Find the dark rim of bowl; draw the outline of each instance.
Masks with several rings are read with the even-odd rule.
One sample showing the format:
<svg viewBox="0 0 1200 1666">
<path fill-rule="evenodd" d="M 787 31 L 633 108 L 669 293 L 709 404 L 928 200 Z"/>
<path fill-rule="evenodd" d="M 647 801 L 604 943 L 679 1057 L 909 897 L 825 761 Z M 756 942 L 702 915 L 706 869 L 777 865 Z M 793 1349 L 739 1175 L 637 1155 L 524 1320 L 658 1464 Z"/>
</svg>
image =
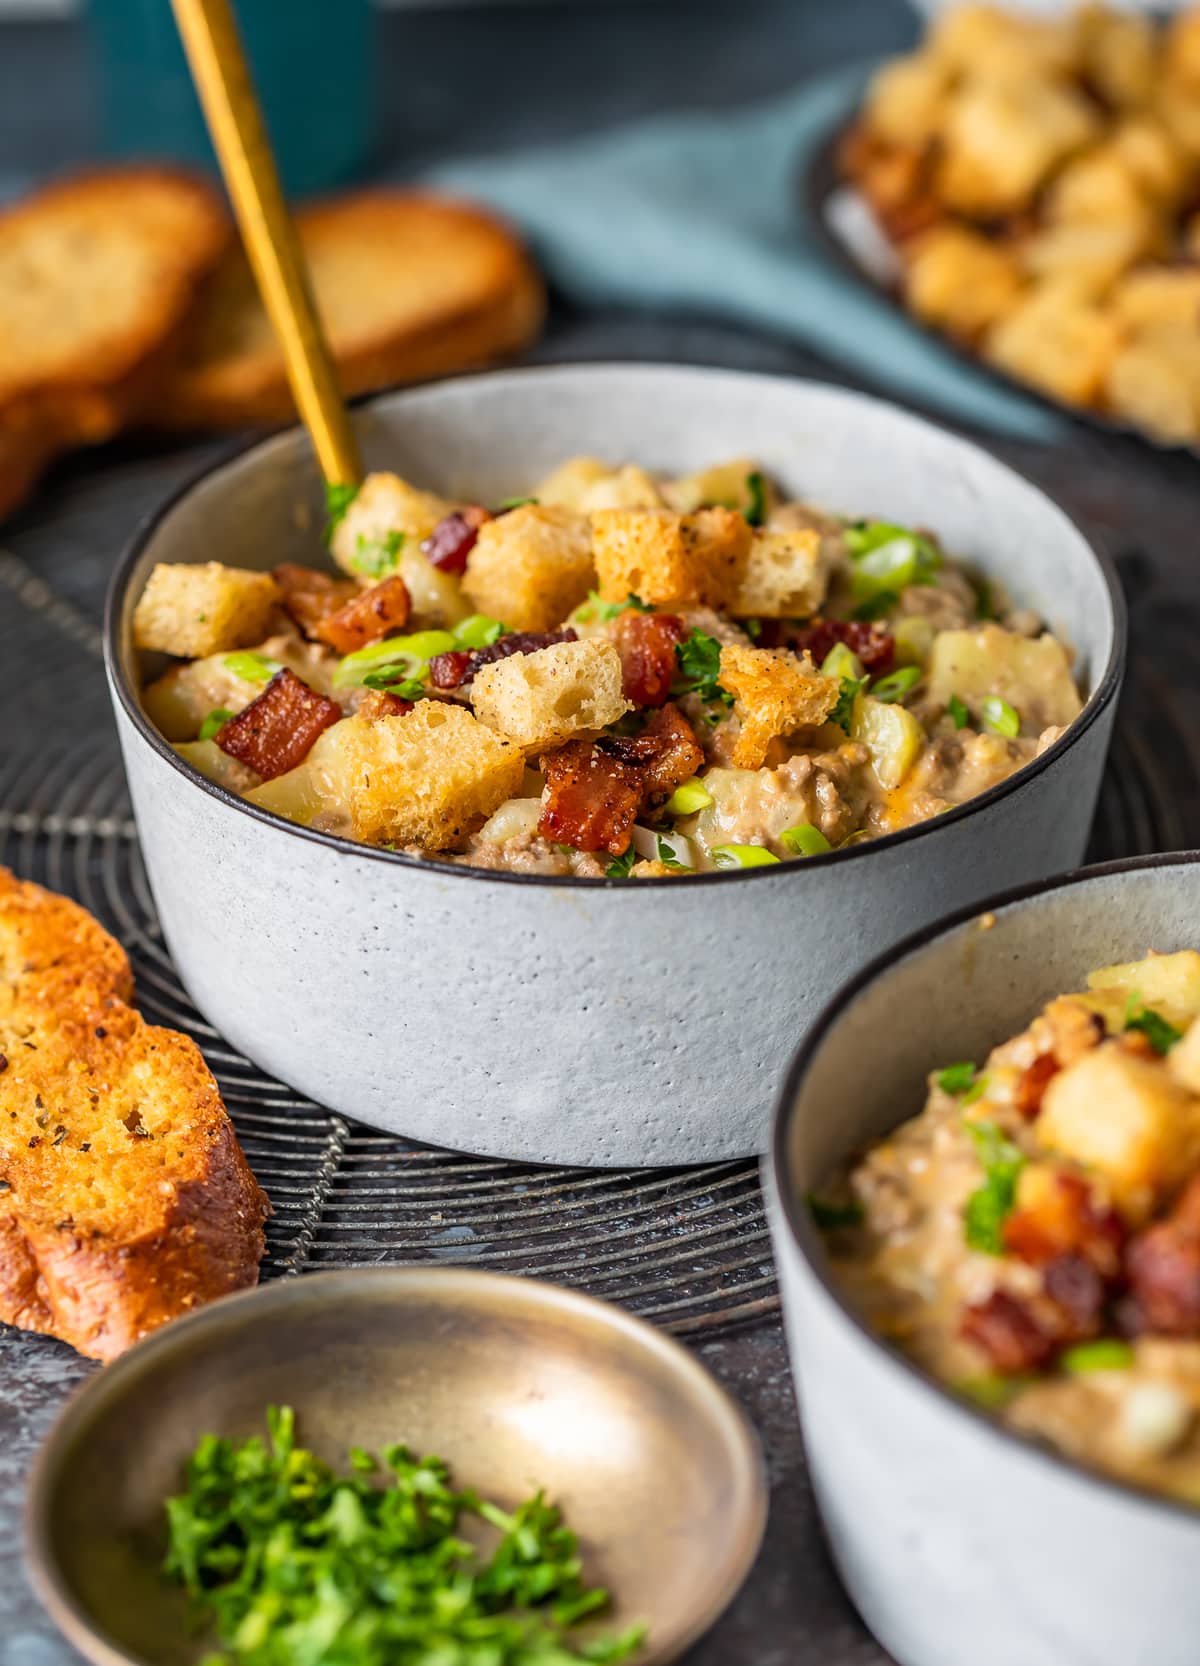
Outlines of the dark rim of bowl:
<svg viewBox="0 0 1200 1666">
<path fill-rule="evenodd" d="M 518 873 L 389 851 L 298 824 L 248 802 L 207 778 L 180 757 L 147 717 L 124 672 L 118 639 L 122 612 L 134 568 L 151 538 L 178 504 L 203 482 L 293 429 L 284 428 L 248 441 L 236 442 L 186 480 L 144 518 L 115 565 L 106 600 L 103 629 L 105 665 L 110 684 L 140 738 L 187 780 L 225 805 L 270 826 L 325 846 L 334 852 L 472 880 L 556 888 L 571 887 L 625 889 L 650 885 L 682 889 L 677 878 L 664 876 L 636 880 Z M 1056 764 L 1111 704 L 1121 684 L 1127 643 L 1127 616 L 1122 588 L 1111 559 L 1094 535 L 1024 472 L 993 456 L 981 443 L 874 396 L 786 375 L 716 370 L 739 379 L 794 382 L 899 411 L 913 421 L 987 455 L 1057 509 L 1080 536 L 1104 581 L 1112 611 L 1112 640 L 1105 669 L 1079 715 L 1050 747 L 997 785 L 931 819 L 874 839 L 813 857 L 739 870 L 720 870 L 691 876 L 683 890 L 688 895 L 696 885 L 748 881 L 860 859 L 918 838 L 934 839 L 941 830 L 988 808 Z M 638 372 L 664 370 L 710 375 L 713 367 L 600 361 L 543 366 L 446 378 L 437 383 L 367 395 L 352 403 L 363 408 L 396 393 L 413 393 L 452 382 L 493 379 L 498 374 L 514 379 L 571 371 Z"/>
<path fill-rule="evenodd" d="M 827 1036 L 866 988 L 884 974 L 925 947 L 985 915 L 1113 875 L 1161 868 L 1200 866 L 1200 850 L 1158 853 L 1096 864 L 1072 872 L 1050 882 L 1036 882 L 1006 891 L 935 921 L 874 958 L 830 999 L 809 1028 L 789 1067 L 776 1104 L 768 1156 L 775 1193 L 793 1244 L 841 1317 L 899 1373 L 942 1401 L 947 1413 L 964 1418 L 1007 1450 L 1017 1447 L 1029 1460 L 1121 1500 L 1186 1522 L 1200 1530 L 1200 1511 L 1194 1506 L 1147 1490 L 1076 1462 L 1061 1453 L 1007 1428 L 996 1416 L 955 1393 L 876 1333 L 845 1297 L 832 1275 L 822 1237 L 792 1182 L 789 1169 L 788 1141 L 800 1085 Z"/>
</svg>

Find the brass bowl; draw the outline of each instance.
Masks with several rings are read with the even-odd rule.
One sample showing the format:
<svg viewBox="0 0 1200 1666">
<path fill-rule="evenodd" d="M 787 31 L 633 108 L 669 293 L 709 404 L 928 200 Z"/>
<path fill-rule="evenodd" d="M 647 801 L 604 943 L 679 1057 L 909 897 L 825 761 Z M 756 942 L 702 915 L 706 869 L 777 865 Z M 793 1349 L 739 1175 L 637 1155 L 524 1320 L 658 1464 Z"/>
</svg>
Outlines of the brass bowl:
<svg viewBox="0 0 1200 1666">
<path fill-rule="evenodd" d="M 217 1303 L 162 1329 L 90 1380 L 68 1404 L 49 1435 L 32 1475 L 27 1516 L 27 1550 L 34 1583 L 55 1624 L 95 1666 L 188 1666 L 206 1647 L 185 1629 L 183 1596 L 161 1578 L 164 1498 L 180 1488 L 183 1462 L 206 1431 L 239 1439 L 263 1430 L 267 1404 L 293 1405 L 301 1441 L 341 1467 L 351 1444 L 377 1451 L 396 1439 L 447 1460 L 457 1481 L 510 1505 L 543 1486 L 579 1535 L 587 1579 L 611 1587 L 616 1602 L 597 1630 L 645 1620 L 650 1629 L 640 1666 L 672 1662 L 713 1623 L 739 1588 L 757 1553 L 765 1524 L 766 1488 L 758 1442 L 742 1413 L 703 1367 L 674 1341 L 617 1308 L 548 1284 L 477 1271 L 419 1268 L 340 1271 L 281 1281 Z"/>
</svg>

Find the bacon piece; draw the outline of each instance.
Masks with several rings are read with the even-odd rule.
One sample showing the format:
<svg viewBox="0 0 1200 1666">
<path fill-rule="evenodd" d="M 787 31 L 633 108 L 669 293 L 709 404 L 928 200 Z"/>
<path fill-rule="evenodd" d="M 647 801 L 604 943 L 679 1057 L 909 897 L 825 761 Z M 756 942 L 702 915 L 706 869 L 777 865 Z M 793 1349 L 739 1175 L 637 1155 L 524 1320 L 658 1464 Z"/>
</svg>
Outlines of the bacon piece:
<svg viewBox="0 0 1200 1666">
<path fill-rule="evenodd" d="M 314 635 L 341 655 L 349 654 L 380 640 L 407 624 L 411 607 L 409 592 L 402 577 L 394 575 L 365 590 L 358 591 L 354 597 L 316 626 Z"/>
<path fill-rule="evenodd" d="M 841 643 L 855 653 L 868 673 L 877 674 L 887 671 L 894 662 L 895 643 L 892 635 L 876 622 L 818 618 L 801 627 L 784 621 L 764 621 L 759 646 L 787 646 L 797 653 L 808 651 L 818 669 L 835 644 Z"/>
<path fill-rule="evenodd" d="M 681 618 L 670 614 L 647 614 L 628 608 L 617 617 L 614 634 L 616 646 L 622 662 L 624 696 L 636 705 L 662 707 L 667 700 L 678 669 L 674 646 L 684 640 L 688 632 Z"/>
<path fill-rule="evenodd" d="M 1034 1266 L 1046 1266 L 1067 1256 L 1077 1256 L 1094 1269 L 1102 1279 L 1114 1279 L 1120 1272 L 1125 1233 L 1123 1223 L 1115 1210 L 1097 1203 L 1091 1186 L 1082 1177 L 1065 1171 L 1027 1168 L 1018 1193 L 1018 1206 L 1003 1223 L 1002 1238 L 1005 1250 Z"/>
<path fill-rule="evenodd" d="M 282 605 L 306 637 L 313 639 L 318 625 L 360 594 L 359 587 L 351 578 L 337 578 L 300 564 L 282 563 L 273 568 L 273 575 L 282 592 Z"/>
<path fill-rule="evenodd" d="M 1193 1176 L 1167 1218 L 1135 1235 L 1126 1254 L 1126 1271 L 1133 1299 L 1134 1328 L 1177 1337 L 1200 1337 L 1200 1175 Z"/>
<path fill-rule="evenodd" d="M 629 845 L 641 798 L 638 769 L 602 752 L 590 741 L 575 741 L 540 760 L 549 793 L 536 829 L 541 837 L 588 851 L 605 850 L 614 855 L 623 854 Z"/>
<path fill-rule="evenodd" d="M 372 689 L 367 691 L 357 705 L 356 715 L 369 721 L 393 716 L 404 715 L 413 710 L 415 702 L 400 697 L 389 691 Z"/>
<path fill-rule="evenodd" d="M 476 541 L 479 528 L 492 517 L 488 510 L 479 505 L 471 505 L 461 510 L 454 511 L 439 521 L 429 536 L 422 541 L 420 548 L 432 565 L 445 572 L 460 575 L 465 571 L 468 557 Z"/>
<path fill-rule="evenodd" d="M 641 797 L 639 809 L 647 808 L 655 798 L 669 795 L 678 785 L 694 776 L 704 761 L 704 754 L 687 719 L 675 704 L 669 702 L 659 710 L 639 735 L 632 737 L 609 735 L 601 737 L 596 743 L 600 750 L 636 768 L 640 773 Z"/>
<path fill-rule="evenodd" d="M 339 705 L 309 687 L 288 668 L 283 668 L 273 676 L 262 693 L 241 712 L 226 722 L 213 738 L 222 751 L 251 767 L 264 780 L 270 780 L 300 765 L 321 733 L 344 715 Z"/>
<path fill-rule="evenodd" d="M 1046 1087 L 1060 1067 L 1052 1051 L 1037 1056 L 1020 1074 L 1014 1088 L 1014 1107 L 1029 1120 L 1033 1120 L 1039 1114 Z"/>
<path fill-rule="evenodd" d="M 1046 1265 L 1043 1275 L 1043 1288 L 1051 1306 L 1042 1319 L 1042 1327 L 1060 1345 L 1082 1341 L 1099 1334 L 1107 1296 L 1106 1282 L 1094 1264 L 1082 1254 L 1068 1253 L 1057 1257 Z"/>
<path fill-rule="evenodd" d="M 474 650 L 453 650 L 436 656 L 429 662 L 430 683 L 436 688 L 447 690 L 469 685 L 480 668 L 519 653 L 530 653 L 559 643 L 577 640 L 577 634 L 571 627 L 559 632 L 525 633 L 511 632 L 498 638 L 495 642 Z"/>
<path fill-rule="evenodd" d="M 960 1337 L 982 1350 L 995 1370 L 1007 1374 L 1022 1373 L 1036 1369 L 1046 1363 L 1054 1351 L 1055 1341 L 1042 1330 L 1035 1315 L 1027 1304 L 1003 1291 L 996 1291 L 984 1301 L 965 1308 L 960 1324 Z"/>
</svg>

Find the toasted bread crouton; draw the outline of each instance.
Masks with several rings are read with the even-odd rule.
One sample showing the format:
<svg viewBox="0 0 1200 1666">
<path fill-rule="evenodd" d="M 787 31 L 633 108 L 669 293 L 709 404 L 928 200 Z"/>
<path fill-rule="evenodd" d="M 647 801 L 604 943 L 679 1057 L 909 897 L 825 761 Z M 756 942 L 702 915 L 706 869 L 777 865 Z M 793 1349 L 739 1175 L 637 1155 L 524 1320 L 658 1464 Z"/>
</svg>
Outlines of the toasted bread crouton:
<svg viewBox="0 0 1200 1666">
<path fill-rule="evenodd" d="M 587 520 L 572 510 L 555 505 L 527 504 L 482 524 L 469 556 L 462 586 L 465 596 L 479 612 L 502 620 L 516 632 L 553 630 L 585 599 L 594 581 L 590 535 Z"/>
<path fill-rule="evenodd" d="M 330 733 L 339 738 L 339 772 L 344 799 L 349 804 L 354 838 L 365 842 L 416 845 L 431 852 L 457 848 L 506 799 L 518 794 L 525 770 L 521 748 L 494 733 L 459 705 L 422 699 L 409 713 L 372 719 L 359 713 Z"/>
<path fill-rule="evenodd" d="M 731 758 L 737 768 L 757 769 L 765 763 L 772 740 L 804 727 L 822 724 L 836 704 L 839 694 L 839 679 L 819 676 L 807 658 L 801 659 L 784 649 L 757 649 L 726 644 L 720 652 L 720 683 L 734 698 L 735 710 L 742 727 Z"/>
<path fill-rule="evenodd" d="M 992 327 L 984 338 L 983 357 L 1004 371 L 1069 404 L 1085 405 L 1096 399 L 1121 342 L 1121 325 L 1109 312 L 1081 296 L 1067 284 L 1048 282 L 1029 290 L 1014 310 Z"/>
<path fill-rule="evenodd" d="M 182 658 L 196 659 L 249 646 L 266 636 L 272 612 L 281 599 L 281 589 L 271 574 L 234 568 L 213 561 L 199 565 L 157 563 L 136 606 L 133 622 L 134 643 L 137 648 L 164 652 Z"/>
<path fill-rule="evenodd" d="M 476 717 L 489 728 L 517 743 L 527 754 L 552 749 L 575 737 L 600 730 L 623 716 L 632 707 L 622 694 L 622 662 L 615 646 L 609 640 L 595 639 L 558 643 L 528 654 L 517 654 L 483 667 L 476 673 L 471 692 Z"/>
<path fill-rule="evenodd" d="M 908 304 L 918 317 L 967 341 L 1012 309 L 1025 282 L 1015 254 L 963 225 L 949 224 L 933 228 L 917 240 L 907 261 L 904 292 Z"/>
<path fill-rule="evenodd" d="M 128 1004 L 133 980 L 123 951 L 81 908 L 0 870 L 0 1094 L 5 1110 L 0 1130 L 0 1320 L 61 1338 L 91 1357 L 107 1361 L 154 1328 L 201 1303 L 253 1283 L 264 1248 L 262 1225 L 267 1205 L 242 1156 L 214 1081 L 194 1043 L 180 1034 L 148 1026 Z"/>
<path fill-rule="evenodd" d="M 330 549 L 339 567 L 359 578 L 377 581 L 398 570 L 402 551 L 417 549 L 442 519 L 453 511 L 457 505 L 432 493 L 415 488 L 396 474 L 382 471 L 368 474 L 334 531 Z"/>
<path fill-rule="evenodd" d="M 649 604 L 700 603 L 720 609 L 733 605 L 744 576 L 752 533 L 741 513 L 722 507 L 709 507 L 683 515 L 656 509 L 613 509 L 597 511 L 592 517 L 593 549 L 599 593 L 605 601 L 618 602 L 633 593 Z"/>
<path fill-rule="evenodd" d="M 731 613 L 738 618 L 805 618 L 817 613 L 826 595 L 829 579 L 830 557 L 828 545 L 816 529 L 788 531 L 754 531 L 744 573 Z"/>
<path fill-rule="evenodd" d="M 944 145 L 937 169 L 938 194 L 948 206 L 965 214 L 982 217 L 1010 213 L 1025 207 L 1055 165 L 1096 137 L 1100 119 L 1083 93 L 1065 84 L 1027 77 L 1008 82 L 969 80 L 948 99 L 943 127 Z"/>
</svg>

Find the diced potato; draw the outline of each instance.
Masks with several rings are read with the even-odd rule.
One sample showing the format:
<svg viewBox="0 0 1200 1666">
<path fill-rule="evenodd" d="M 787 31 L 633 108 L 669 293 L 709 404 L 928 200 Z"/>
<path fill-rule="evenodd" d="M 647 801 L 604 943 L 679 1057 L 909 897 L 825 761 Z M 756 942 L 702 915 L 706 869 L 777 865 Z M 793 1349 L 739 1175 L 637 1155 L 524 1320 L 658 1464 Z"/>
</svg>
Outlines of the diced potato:
<svg viewBox="0 0 1200 1666">
<path fill-rule="evenodd" d="M 516 797 L 507 800 L 490 816 L 479 831 L 478 838 L 489 843 L 503 844 L 519 838 L 534 837 L 543 807 L 541 798 Z"/>
<path fill-rule="evenodd" d="M 201 565 L 157 564 L 152 571 L 134 612 L 133 635 L 136 648 L 192 659 L 245 647 L 261 639 L 267 632 L 273 611 L 282 595 L 272 574 L 234 568 L 212 561 Z"/>
<path fill-rule="evenodd" d="M 1028 293 L 1015 310 L 986 333 L 983 350 L 986 359 L 1008 373 L 1069 404 L 1086 405 L 1092 403 L 1102 389 L 1109 367 L 1121 344 L 1121 325 L 1112 315 L 1080 295 L 1078 287 L 1047 282 Z"/>
<path fill-rule="evenodd" d="M 707 864 L 712 847 L 728 844 L 759 843 L 774 846 L 776 854 L 787 854 L 779 844 L 779 835 L 786 829 L 812 821 L 814 813 L 813 801 L 785 770 L 709 768 L 702 781 L 713 802 L 691 818 L 676 824 L 676 830 L 684 832 Z"/>
<path fill-rule="evenodd" d="M 867 118 L 872 132 L 891 142 L 902 145 L 927 142 L 937 135 L 952 74 L 949 64 L 928 53 L 918 52 L 890 60 L 873 78 L 866 99 Z"/>
<path fill-rule="evenodd" d="M 1174 1191 L 1200 1162 L 1200 1098 L 1189 1092 L 1159 1060 L 1136 1055 L 1109 1040 L 1050 1079 L 1037 1126 L 1042 1145 L 1100 1173 L 1107 1180 L 1117 1206 L 1134 1222 L 1145 1219 L 1156 1203 Z"/>
<path fill-rule="evenodd" d="M 1118 964 L 1093 971 L 1088 978 L 1089 990 L 1118 990 L 1124 999 L 1133 994 L 1181 1028 L 1200 1016 L 1200 952 L 1186 950 L 1173 953 L 1150 956 L 1137 962 Z"/>
<path fill-rule="evenodd" d="M 556 628 L 585 597 L 595 580 L 588 520 L 570 509 L 530 503 L 483 524 L 468 559 L 462 590 L 476 611 L 500 619 L 516 631 L 544 631 Z"/>
<path fill-rule="evenodd" d="M 893 634 L 895 659 L 899 666 L 911 665 L 924 666 L 929 658 L 937 632 L 937 627 L 932 619 L 921 615 L 910 615 L 895 621 L 890 628 Z"/>
<path fill-rule="evenodd" d="M 593 551 L 599 592 L 605 601 L 620 602 L 631 592 L 654 606 L 696 602 L 719 608 L 729 607 L 738 594 L 749 553 L 752 532 L 741 514 L 724 507 L 710 507 L 681 516 L 666 510 L 601 510 L 592 516 Z"/>
<path fill-rule="evenodd" d="M 1095 137 L 1099 120 L 1083 95 L 1064 85 L 1038 79 L 1016 79 L 1010 82 L 969 80 L 948 99 L 943 131 L 943 149 L 936 175 L 939 191 L 947 206 L 970 215 L 1005 214 L 1024 208 L 1055 165 Z"/>
<path fill-rule="evenodd" d="M 368 475 L 333 534 L 331 548 L 335 560 L 347 573 L 376 580 L 388 575 L 389 568 L 382 566 L 389 534 L 402 534 L 402 540 L 395 553 L 396 561 L 404 550 L 419 550 L 420 544 L 457 505 L 436 495 L 416 488 L 393 473 L 378 472 Z"/>
<path fill-rule="evenodd" d="M 217 746 L 214 740 L 179 743 L 174 748 L 178 755 L 213 782 L 233 793 L 244 795 L 258 784 L 259 776 L 244 763 L 230 757 Z"/>
<path fill-rule="evenodd" d="M 565 461 L 535 487 L 532 494 L 541 505 L 568 508 L 583 514 L 585 497 L 592 487 L 610 478 L 617 472 L 614 466 L 592 457 L 578 456 Z"/>
<path fill-rule="evenodd" d="M 1072 676 L 1065 648 L 1049 633 L 1037 638 L 1023 637 L 990 622 L 968 630 L 944 631 L 935 636 L 925 682 L 930 699 L 944 706 L 954 694 L 978 717 L 984 698 L 996 695 L 1012 704 L 1021 716 L 1023 732 L 1035 734 L 1048 727 L 1069 725 L 1083 707 Z"/>
<path fill-rule="evenodd" d="M 725 644 L 720 656 L 720 685 L 734 696 L 735 712 L 742 726 L 733 750 L 733 761 L 739 768 L 756 769 L 764 764 L 772 741 L 802 728 L 821 725 L 836 704 L 840 691 L 838 679 L 815 674 L 808 659 L 801 660 L 786 650 L 757 649 Z"/>
<path fill-rule="evenodd" d="M 450 628 L 468 616 L 472 610 L 464 597 L 459 579 L 454 575 L 435 568 L 415 544 L 408 544 L 400 551 L 397 569 L 408 590 L 412 606 L 411 626 L 417 629 Z"/>
<path fill-rule="evenodd" d="M 756 473 L 762 475 L 767 492 L 767 509 L 769 513 L 773 495 L 765 474 L 757 462 L 747 457 L 715 465 L 663 483 L 662 491 L 667 505 L 678 513 L 686 514 L 705 506 L 723 506 L 736 509 L 744 513 L 752 507 L 752 496 L 749 484 L 750 476 Z"/>
<path fill-rule="evenodd" d="M 638 508 L 661 507 L 664 501 L 662 493 L 653 478 L 643 469 L 635 465 L 627 465 L 585 488 L 581 496 L 581 509 L 587 513 L 604 508 Z"/>
<path fill-rule="evenodd" d="M 322 733 L 303 762 L 294 769 L 245 792 L 243 796 L 251 803 L 301 825 L 311 825 L 319 815 L 327 819 L 348 820 L 341 770 L 346 723 L 341 721 Z"/>
<path fill-rule="evenodd" d="M 622 694 L 622 662 L 615 646 L 605 638 L 558 643 L 528 654 L 517 654 L 478 669 L 470 691 L 476 717 L 490 729 L 510 739 L 529 755 L 560 746 L 572 738 L 595 732 L 615 722 L 632 708 Z"/>
<path fill-rule="evenodd" d="M 908 261 L 905 278 L 906 300 L 917 316 L 953 334 L 971 338 L 1012 309 L 1025 283 L 1018 263 L 1012 252 L 964 226 L 938 226 L 917 240 Z"/>
<path fill-rule="evenodd" d="M 339 756 L 335 767 L 341 798 L 349 812 L 352 836 L 367 843 L 415 845 L 432 852 L 458 848 L 500 805 L 519 790 L 524 774 L 524 757 L 517 746 L 494 733 L 459 705 L 423 699 L 407 714 L 369 719 L 356 715 L 328 732 L 339 736 Z"/>
<path fill-rule="evenodd" d="M 925 742 L 924 732 L 915 716 L 900 704 L 883 702 L 860 694 L 855 701 L 851 724 L 851 739 L 865 746 L 877 777 L 885 789 L 892 790 L 901 784 L 915 763 Z"/>
<path fill-rule="evenodd" d="M 831 561 L 827 543 L 814 528 L 791 531 L 754 531 L 741 582 L 730 612 L 737 618 L 805 618 L 817 613 L 827 593 Z"/>
</svg>

